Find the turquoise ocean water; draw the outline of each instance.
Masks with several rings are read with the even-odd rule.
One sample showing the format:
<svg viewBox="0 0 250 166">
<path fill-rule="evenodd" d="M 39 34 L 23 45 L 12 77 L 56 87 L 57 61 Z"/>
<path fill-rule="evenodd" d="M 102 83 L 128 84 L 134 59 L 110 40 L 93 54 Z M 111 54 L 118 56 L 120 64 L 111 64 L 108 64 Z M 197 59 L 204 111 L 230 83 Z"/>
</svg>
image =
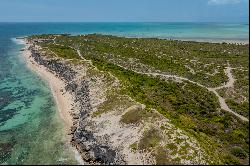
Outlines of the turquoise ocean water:
<svg viewBox="0 0 250 166">
<path fill-rule="evenodd" d="M 63 131 L 63 126 L 61 122 L 51 93 L 46 83 L 26 67 L 19 50 L 25 46 L 18 42 L 13 38 L 35 34 L 54 33 L 70 33 L 74 35 L 79 34 L 98 33 L 132 37 L 153 37 L 179 39 L 196 40 L 233 41 L 249 41 L 249 24 L 239 24 L 199 23 L 0 23 L 0 164 L 73 164 L 77 163 L 74 154 L 65 142 Z"/>
</svg>

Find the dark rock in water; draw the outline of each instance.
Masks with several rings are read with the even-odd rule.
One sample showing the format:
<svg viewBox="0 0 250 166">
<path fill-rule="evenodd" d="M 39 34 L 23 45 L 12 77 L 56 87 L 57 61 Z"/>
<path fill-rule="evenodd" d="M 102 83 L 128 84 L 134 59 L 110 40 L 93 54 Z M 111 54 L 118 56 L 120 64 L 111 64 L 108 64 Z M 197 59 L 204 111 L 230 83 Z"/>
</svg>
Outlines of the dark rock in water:
<svg viewBox="0 0 250 166">
<path fill-rule="evenodd" d="M 26 49 L 20 49 L 20 51 L 24 51 Z"/>
<path fill-rule="evenodd" d="M 25 37 L 16 37 L 16 39 L 25 39 Z"/>
</svg>

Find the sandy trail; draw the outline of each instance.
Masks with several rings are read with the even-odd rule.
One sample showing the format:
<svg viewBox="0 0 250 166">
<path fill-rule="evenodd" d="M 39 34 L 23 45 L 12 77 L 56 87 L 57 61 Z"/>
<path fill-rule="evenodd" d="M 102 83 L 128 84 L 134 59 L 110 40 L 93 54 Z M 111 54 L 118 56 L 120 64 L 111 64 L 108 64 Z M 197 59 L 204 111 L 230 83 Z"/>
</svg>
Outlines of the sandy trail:
<svg viewBox="0 0 250 166">
<path fill-rule="evenodd" d="M 218 90 L 219 89 L 233 87 L 234 85 L 235 79 L 234 79 L 232 74 L 231 71 L 233 68 L 232 69 L 228 63 L 228 67 L 226 67 L 225 71 L 224 69 L 226 76 L 227 74 L 228 80 L 228 81 L 225 85 L 213 88 L 209 88 L 211 89 Z"/>
<path fill-rule="evenodd" d="M 225 85 L 213 88 L 210 88 L 203 85 L 199 83 L 193 81 L 186 78 L 173 75 L 166 75 L 158 73 L 143 73 L 145 74 L 155 76 L 162 76 L 167 79 L 172 78 L 174 78 L 178 80 L 184 80 L 197 85 L 201 87 L 205 88 L 211 92 L 213 92 L 218 98 L 219 103 L 221 108 L 222 109 L 231 113 L 239 118 L 244 121 L 250 121 L 247 118 L 231 110 L 226 103 L 224 98 L 220 96 L 216 90 L 218 90 L 224 88 L 233 87 L 234 85 L 235 80 L 231 72 L 232 68 L 229 66 L 227 67 L 226 68 L 225 73 L 227 76 L 228 77 L 228 81 Z M 141 74 L 143 74 L 142 72 Z"/>
<path fill-rule="evenodd" d="M 228 82 L 225 85 L 213 88 L 210 88 L 203 85 L 199 83 L 193 81 L 186 78 L 181 77 L 173 75 L 166 75 L 158 73 L 143 73 L 145 74 L 155 76 L 161 76 L 167 79 L 172 78 L 174 78 L 178 80 L 184 80 L 197 85 L 201 87 L 205 88 L 211 92 L 213 92 L 218 98 L 219 103 L 221 108 L 222 109 L 231 113 L 239 118 L 244 121 L 250 121 L 247 118 L 233 111 L 228 107 L 227 103 L 226 103 L 224 98 L 220 96 L 216 90 L 218 90 L 224 88 L 233 87 L 235 80 L 231 72 L 232 68 L 229 66 L 228 66 L 225 71 L 225 75 L 226 74 L 228 78 Z M 141 74 L 143 74 L 142 72 Z"/>
<path fill-rule="evenodd" d="M 225 70 L 224 69 L 226 76 L 227 74 L 228 80 L 228 81 L 225 85 L 213 88 L 207 88 L 208 90 L 212 92 L 217 96 L 220 103 L 221 108 L 233 114 L 238 117 L 244 121 L 250 121 L 245 117 L 243 116 L 238 114 L 230 109 L 226 103 L 224 98 L 220 96 L 216 90 L 218 90 L 224 88 L 234 87 L 234 85 L 235 79 L 234 79 L 232 74 L 231 71 L 234 68 L 231 68 L 229 62 L 228 64 L 228 68 L 227 66 Z"/>
<path fill-rule="evenodd" d="M 153 77 L 160 76 L 166 79 L 172 79 L 188 81 L 189 82 L 197 85 L 201 87 L 205 88 L 211 92 L 213 92 L 218 98 L 219 103 L 221 108 L 222 109 L 231 113 L 239 118 L 244 121 L 250 121 L 247 118 L 231 110 L 226 103 L 224 98 L 220 96 L 216 90 L 224 88 L 233 87 L 235 80 L 232 75 L 231 70 L 234 68 L 231 68 L 229 63 L 228 62 L 228 67 L 224 70 L 226 75 L 227 75 L 228 79 L 228 81 L 225 85 L 213 88 L 210 88 L 203 85 L 194 81 L 190 80 L 187 78 L 182 77 L 174 75 L 170 75 L 158 73 L 152 73 L 154 72 L 148 73 L 146 73 L 129 69 L 130 68 L 127 68 L 118 64 L 115 64 L 125 69 L 130 70 L 136 73 L 141 74 L 145 74 L 149 76 L 155 76 Z M 85 60 L 85 59 L 82 55 L 80 51 L 81 50 L 75 49 L 80 57 L 81 57 L 81 59 Z"/>
</svg>

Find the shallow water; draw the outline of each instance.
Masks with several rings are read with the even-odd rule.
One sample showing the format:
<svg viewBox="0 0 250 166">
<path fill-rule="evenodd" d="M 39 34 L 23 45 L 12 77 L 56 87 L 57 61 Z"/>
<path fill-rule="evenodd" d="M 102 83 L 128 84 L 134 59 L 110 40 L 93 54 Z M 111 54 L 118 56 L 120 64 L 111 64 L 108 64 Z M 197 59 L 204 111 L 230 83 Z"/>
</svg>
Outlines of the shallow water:
<svg viewBox="0 0 250 166">
<path fill-rule="evenodd" d="M 168 38 L 176 38 L 209 39 L 216 40 L 220 39 L 231 40 L 248 40 L 248 29 L 249 25 L 243 24 L 236 24 L 184 23 L 0 23 L 0 164 L 76 164 L 79 157 L 75 157 L 75 154 L 66 142 L 63 132 L 63 125 L 56 109 L 54 100 L 46 82 L 42 81 L 38 76 L 27 68 L 23 59 L 19 51 L 24 45 L 13 39 L 16 37 L 34 34 L 53 33 L 66 33 L 77 34 L 98 33 L 111 34 L 125 36 L 155 37 Z"/>
<path fill-rule="evenodd" d="M 4 65 L 1 64 L 2 73 L 6 76 L 0 81 L 0 92 L 1 90 L 0 106 L 1 110 L 0 115 L 0 147 L 1 149 L 0 162 L 4 164 L 33 164 L 31 163 L 40 164 L 75 164 L 74 154 L 70 152 L 69 146 L 65 143 L 65 139 L 63 133 L 63 125 L 60 120 L 58 113 L 56 110 L 53 98 L 46 83 L 40 79 L 37 75 L 26 68 L 24 60 L 18 50 L 24 46 L 20 45 L 17 45 L 13 43 L 13 48 L 8 50 Z"/>
</svg>

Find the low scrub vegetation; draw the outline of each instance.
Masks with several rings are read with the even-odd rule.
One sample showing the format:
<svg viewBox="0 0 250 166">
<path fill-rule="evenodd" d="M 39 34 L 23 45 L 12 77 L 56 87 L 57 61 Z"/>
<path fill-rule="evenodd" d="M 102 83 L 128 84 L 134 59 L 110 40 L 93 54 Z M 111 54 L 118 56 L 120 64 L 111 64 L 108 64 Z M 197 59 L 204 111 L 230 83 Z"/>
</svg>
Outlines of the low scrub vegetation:
<svg viewBox="0 0 250 166">
<path fill-rule="evenodd" d="M 249 124 L 244 122 L 225 111 L 220 108 L 217 97 L 206 89 L 186 81 L 178 82 L 164 80 L 160 78 L 137 73 L 131 70 L 133 66 L 130 62 L 132 57 L 133 63 L 139 63 L 149 67 L 146 69 L 141 67 L 140 71 L 150 70 L 182 76 L 208 87 L 217 87 L 228 81 L 224 71 L 228 61 L 233 68 L 239 67 L 248 71 L 248 45 L 224 44 L 191 42 L 173 41 L 157 39 L 148 39 L 128 38 L 93 34 L 82 36 L 56 36 L 55 42 L 61 46 L 54 45 L 52 41 L 40 44 L 45 47 L 56 53 L 58 56 L 69 59 L 80 59 L 71 46 L 80 50 L 85 59 L 90 60 L 99 70 L 110 73 L 119 79 L 121 83 L 121 93 L 129 96 L 146 106 L 146 109 L 132 109 L 123 115 L 121 122 L 126 123 L 139 123 L 144 117 L 148 115 L 147 109 L 155 109 L 167 118 L 174 124 L 185 131 L 197 140 L 205 151 L 216 164 L 246 164 L 249 157 Z M 234 73 L 237 80 L 235 86 L 235 93 L 238 94 L 242 93 L 247 99 L 242 103 L 236 102 L 236 98 L 232 97 L 223 90 L 219 92 L 222 96 L 227 96 L 227 102 L 230 107 L 237 112 L 245 116 L 249 116 L 248 109 L 248 84 L 246 80 L 249 72 L 241 72 L 237 70 Z M 152 129 L 145 133 L 140 143 L 131 146 L 133 148 L 145 149 L 156 146 L 159 142 L 156 130 Z M 157 163 L 168 163 L 164 159 L 164 149 L 158 149 Z M 119 65 L 121 59 L 127 64 L 126 69 Z M 53 37 L 49 36 L 34 36 L 34 38 L 45 38 L 52 39 Z M 102 108 L 103 112 L 109 108 Z M 167 148 L 174 148 L 173 144 Z M 117 101 L 109 101 L 112 103 Z"/>
</svg>

